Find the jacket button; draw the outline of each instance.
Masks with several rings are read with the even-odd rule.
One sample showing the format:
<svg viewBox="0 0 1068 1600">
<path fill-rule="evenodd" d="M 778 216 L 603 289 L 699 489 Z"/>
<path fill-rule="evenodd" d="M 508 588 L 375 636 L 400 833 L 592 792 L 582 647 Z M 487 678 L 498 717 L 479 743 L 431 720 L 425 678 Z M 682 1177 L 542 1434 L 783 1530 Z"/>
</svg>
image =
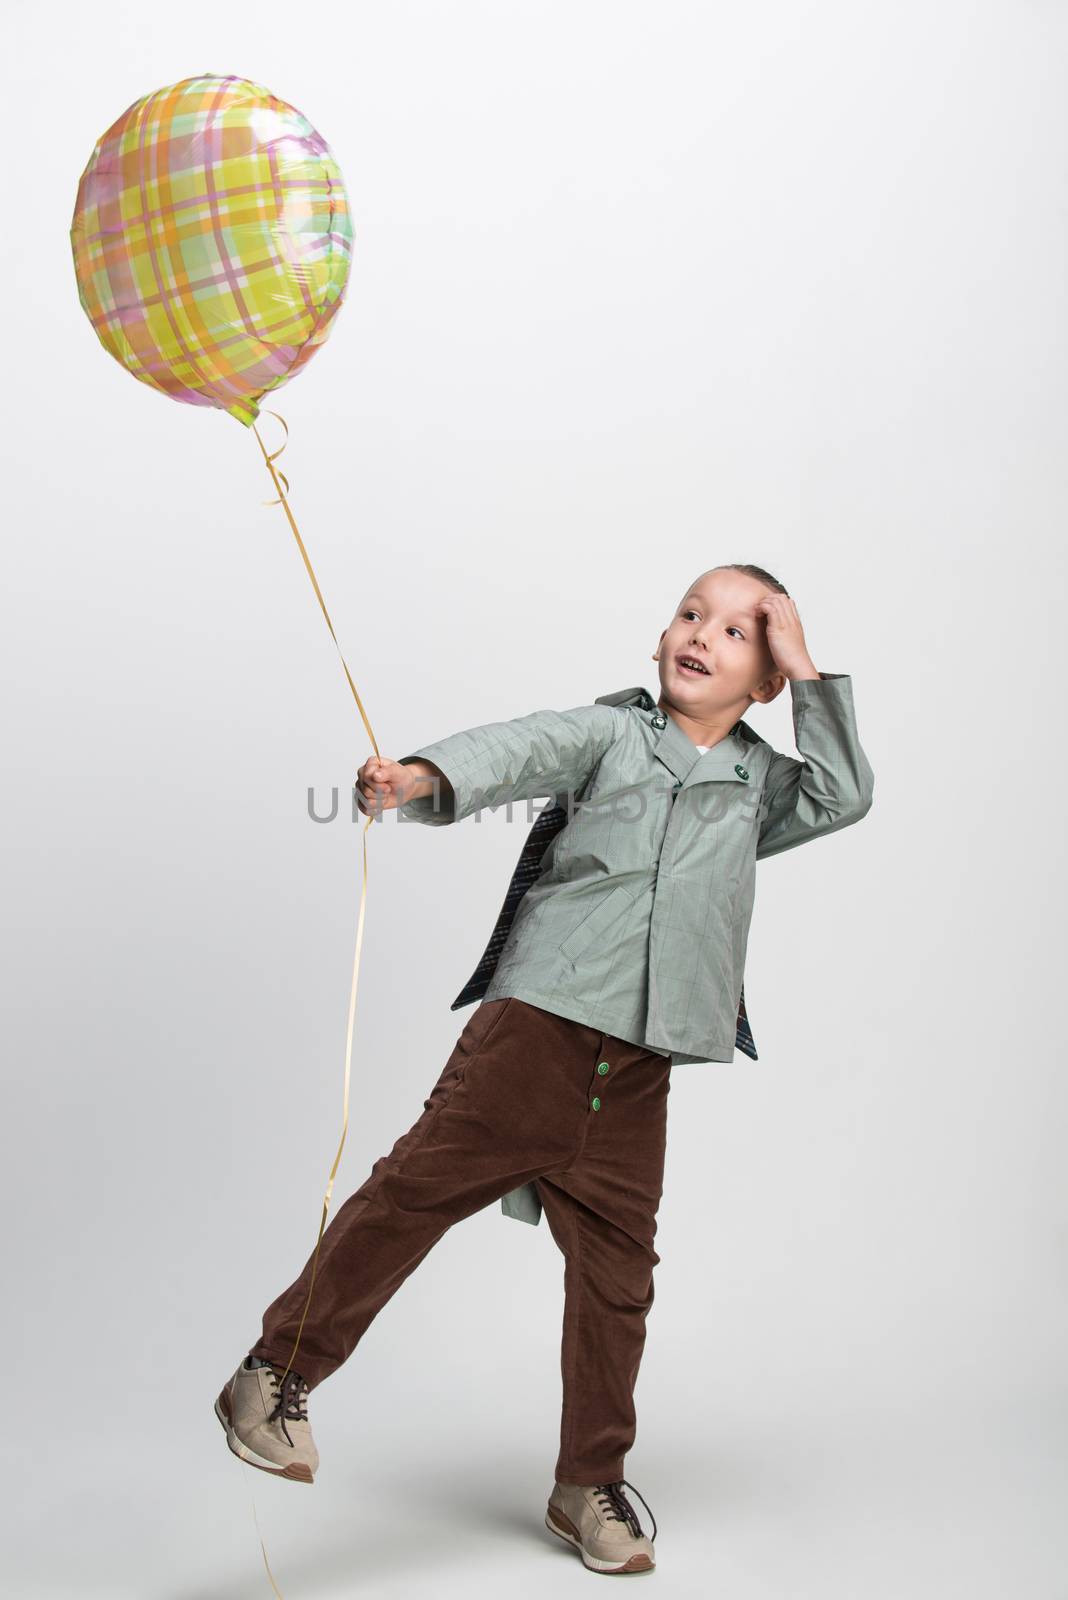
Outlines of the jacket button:
<svg viewBox="0 0 1068 1600">
<path fill-rule="evenodd" d="M 651 719 L 651 725 L 657 729 L 663 729 L 666 725 L 666 718 L 661 712 L 656 712 Z"/>
<path fill-rule="evenodd" d="M 734 770 L 742 780 L 748 781 L 749 775 L 748 772 L 740 763 L 735 765 Z"/>
<path fill-rule="evenodd" d="M 595 1096 L 592 1101 L 592 1109 L 596 1111 L 600 1109 L 601 1105 L 600 1097 Z"/>
<path fill-rule="evenodd" d="M 672 792 L 677 793 L 681 788 L 681 783 L 677 780 L 672 787 Z"/>
<path fill-rule="evenodd" d="M 602 1061 L 597 1065 L 597 1073 L 603 1076 L 609 1071 L 609 1063 Z"/>
</svg>

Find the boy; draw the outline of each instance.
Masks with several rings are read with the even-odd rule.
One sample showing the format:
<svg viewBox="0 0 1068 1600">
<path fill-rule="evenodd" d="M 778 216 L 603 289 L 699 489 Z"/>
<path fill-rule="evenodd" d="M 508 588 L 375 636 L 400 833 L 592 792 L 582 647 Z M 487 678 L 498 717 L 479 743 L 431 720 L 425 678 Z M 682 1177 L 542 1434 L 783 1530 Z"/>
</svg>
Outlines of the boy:
<svg viewBox="0 0 1068 1600">
<path fill-rule="evenodd" d="M 232 1451 L 254 1466 L 297 1481 L 311 1482 L 319 1462 L 307 1415 L 307 1395 L 349 1356 L 373 1318 L 449 1227 L 496 1200 L 530 1222 L 543 1210 L 565 1259 L 561 1444 L 545 1521 L 593 1570 L 620 1574 L 653 1570 L 656 1525 L 647 1537 L 627 1496 L 622 1463 L 636 1436 L 633 1394 L 653 1298 L 656 1216 L 662 1190 L 670 1068 L 681 1063 L 729 1062 L 748 1031 L 742 994 L 757 860 L 857 822 L 872 804 L 873 773 L 857 737 L 850 677 L 816 671 L 794 603 L 778 580 L 758 566 L 733 564 L 706 571 L 684 597 L 658 645 L 660 698 L 636 687 L 563 712 L 546 711 L 457 733 L 397 760 L 371 758 L 358 770 L 358 807 L 400 810 L 406 818 L 440 826 L 509 800 L 557 797 L 560 824 L 530 871 L 522 864 L 494 937 L 469 989 L 482 996 L 414 1126 L 380 1159 L 325 1232 L 295 1371 L 287 1367 L 307 1300 L 312 1261 L 264 1314 L 263 1333 L 215 1402 Z M 776 752 L 740 719 L 751 704 L 771 702 L 790 681 L 798 760 Z"/>
</svg>

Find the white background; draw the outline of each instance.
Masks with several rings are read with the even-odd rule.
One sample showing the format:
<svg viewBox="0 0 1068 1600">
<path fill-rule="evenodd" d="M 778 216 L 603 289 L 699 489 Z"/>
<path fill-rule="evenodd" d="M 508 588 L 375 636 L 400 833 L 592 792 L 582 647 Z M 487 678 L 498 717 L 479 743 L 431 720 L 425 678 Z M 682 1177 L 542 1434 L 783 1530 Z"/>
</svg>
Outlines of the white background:
<svg viewBox="0 0 1068 1600">
<path fill-rule="evenodd" d="M 1052 3 L 690 4 L 679 0 L 285 6 L 18 6 L 6 25 L 4 211 L 3 911 L 5 1015 L 6 1585 L 19 1596 L 242 1600 L 268 1594 L 253 1509 L 285 1597 L 586 1594 L 591 1575 L 541 1525 L 557 1449 L 562 1262 L 550 1236 L 489 1209 L 449 1232 L 311 1404 L 322 1469 L 313 1489 L 275 1482 L 229 1456 L 211 1402 L 311 1250 L 340 1129 L 345 1018 L 360 879 L 360 826 L 308 820 L 307 787 L 346 789 L 370 747 L 253 435 L 224 414 L 174 404 L 131 379 L 99 346 L 77 300 L 68 233 L 78 179 L 102 131 L 139 96 L 199 71 L 249 76 L 301 109 L 332 146 L 356 216 L 354 270 L 329 342 L 274 404 L 289 422 L 292 503 L 382 750 L 394 757 L 447 732 L 658 680 L 650 656 L 685 586 L 716 561 L 758 561 L 787 583 L 820 670 L 850 673 L 876 800 L 864 823 L 761 867 L 745 988 L 761 1060 L 677 1069 L 637 1439 L 625 1469 L 658 1516 L 658 1592 L 739 1600 L 1064 1600 L 1065 1286 L 1062 640 L 1065 518 L 1066 10 Z M 448 1008 L 482 951 L 526 828 L 500 814 L 450 830 L 374 827 L 349 1130 L 334 1207 L 416 1117 L 468 1015 Z M 788 693 L 749 720 L 780 749 L 792 750 Z"/>
</svg>

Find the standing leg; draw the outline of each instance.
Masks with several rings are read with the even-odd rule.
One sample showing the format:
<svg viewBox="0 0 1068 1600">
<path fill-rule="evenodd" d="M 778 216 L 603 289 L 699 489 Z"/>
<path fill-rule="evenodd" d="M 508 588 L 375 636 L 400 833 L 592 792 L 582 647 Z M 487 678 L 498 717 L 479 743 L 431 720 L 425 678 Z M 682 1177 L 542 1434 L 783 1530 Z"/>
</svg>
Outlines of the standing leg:
<svg viewBox="0 0 1068 1600">
<path fill-rule="evenodd" d="M 647 1316 L 654 1299 L 653 1271 L 660 1258 L 654 1247 L 657 1211 L 662 1196 L 670 1067 L 668 1059 L 605 1035 L 589 1081 L 587 1131 L 582 1151 L 569 1167 L 542 1175 L 536 1184 L 552 1233 L 565 1258 L 565 1302 L 561 1356 L 563 1400 L 557 1482 L 588 1486 L 622 1481 L 625 1457 L 636 1437 L 634 1390 L 645 1343 Z"/>
</svg>

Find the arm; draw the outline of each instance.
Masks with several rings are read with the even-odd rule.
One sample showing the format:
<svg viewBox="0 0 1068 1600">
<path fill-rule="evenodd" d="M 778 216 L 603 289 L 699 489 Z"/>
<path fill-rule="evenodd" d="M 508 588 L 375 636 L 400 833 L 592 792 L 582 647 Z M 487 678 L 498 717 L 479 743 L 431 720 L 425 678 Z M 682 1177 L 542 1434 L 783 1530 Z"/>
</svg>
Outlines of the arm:
<svg viewBox="0 0 1068 1600">
<path fill-rule="evenodd" d="M 860 744 L 854 714 L 851 676 L 843 674 L 820 673 L 818 677 L 790 679 L 795 743 L 803 759 L 799 761 L 774 751 L 761 800 L 767 813 L 761 822 L 756 859 L 776 854 L 860 820 L 872 806 L 874 773 Z"/>
<path fill-rule="evenodd" d="M 566 792 L 578 793 L 619 733 L 619 712 L 607 705 L 591 704 L 560 711 L 540 710 L 515 719 L 476 726 L 427 745 L 399 759 L 401 765 L 413 766 L 426 781 L 408 802 L 399 808 L 404 819 L 438 826 L 459 821 L 484 807 L 495 807 L 505 801 L 547 797 Z M 440 793 L 434 794 L 434 777 Z"/>
</svg>

